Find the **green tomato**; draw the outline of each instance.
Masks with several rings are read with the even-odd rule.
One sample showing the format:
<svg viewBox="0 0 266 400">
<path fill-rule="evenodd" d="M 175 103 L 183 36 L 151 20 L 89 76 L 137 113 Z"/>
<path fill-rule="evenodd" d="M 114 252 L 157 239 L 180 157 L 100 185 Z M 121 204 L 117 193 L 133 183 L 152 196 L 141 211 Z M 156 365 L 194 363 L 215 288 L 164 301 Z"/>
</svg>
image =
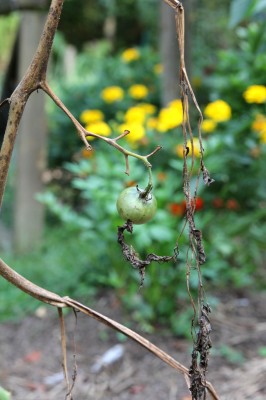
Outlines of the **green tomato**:
<svg viewBox="0 0 266 400">
<path fill-rule="evenodd" d="M 119 214 L 122 219 L 127 220 L 131 220 L 135 224 L 143 224 L 147 222 L 153 218 L 156 212 L 157 208 L 157 202 L 155 197 L 150 194 L 148 195 L 148 199 L 141 198 L 140 195 L 141 192 L 135 187 L 130 187 L 123 190 L 120 194 L 117 200 L 116 206 Z"/>
</svg>

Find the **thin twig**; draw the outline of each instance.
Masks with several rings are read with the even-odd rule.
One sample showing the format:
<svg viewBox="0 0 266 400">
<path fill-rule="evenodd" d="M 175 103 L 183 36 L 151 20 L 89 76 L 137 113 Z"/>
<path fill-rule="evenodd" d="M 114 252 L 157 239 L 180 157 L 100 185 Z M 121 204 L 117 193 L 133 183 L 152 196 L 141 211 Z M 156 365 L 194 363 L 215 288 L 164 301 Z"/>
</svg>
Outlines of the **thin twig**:
<svg viewBox="0 0 266 400">
<path fill-rule="evenodd" d="M 10 103 L 10 98 L 7 98 L 3 100 L 0 104 L 0 108 L 6 103 Z"/>
<path fill-rule="evenodd" d="M 62 356 L 63 357 L 62 364 L 63 369 L 66 383 L 67 387 L 67 391 L 69 394 L 70 389 L 70 385 L 68 376 L 67 359 L 66 340 L 65 325 L 64 321 L 64 317 L 63 313 L 62 308 L 58 308 L 58 312 L 59 316 L 60 324 L 61 342 Z"/>
<path fill-rule="evenodd" d="M 104 141 L 108 144 L 114 147 L 124 155 L 126 160 L 126 174 L 129 175 L 129 169 L 128 156 L 136 158 L 140 160 L 144 163 L 147 168 L 151 168 L 152 166 L 148 159 L 150 157 L 156 153 L 163 147 L 157 146 L 154 151 L 147 155 L 143 156 L 126 149 L 117 143 L 118 140 L 130 134 L 130 130 L 126 130 L 120 135 L 115 138 L 108 138 L 95 133 L 89 131 L 84 128 L 57 96 L 51 89 L 46 81 L 40 82 L 40 87 L 48 94 L 58 107 L 62 109 L 72 122 L 76 128 L 79 135 L 88 150 L 92 149 L 91 145 L 88 142 L 86 138 L 88 136 L 94 137 L 100 139 Z"/>
</svg>

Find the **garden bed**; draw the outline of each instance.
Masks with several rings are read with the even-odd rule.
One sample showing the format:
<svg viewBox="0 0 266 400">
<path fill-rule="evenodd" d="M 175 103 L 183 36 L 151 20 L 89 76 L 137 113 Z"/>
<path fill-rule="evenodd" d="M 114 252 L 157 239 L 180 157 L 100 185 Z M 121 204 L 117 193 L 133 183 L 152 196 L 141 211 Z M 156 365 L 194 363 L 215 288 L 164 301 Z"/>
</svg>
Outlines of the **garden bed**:
<svg viewBox="0 0 266 400">
<path fill-rule="evenodd" d="M 74 363 L 73 354 L 76 353 L 77 376 L 73 393 L 75 399 L 110 399 L 159 400 L 163 399 L 188 400 L 190 397 L 182 376 L 178 375 L 160 360 L 130 340 L 123 341 L 115 332 L 93 320 L 78 313 L 76 326 L 75 316 L 69 311 L 66 320 L 68 342 L 69 368 L 72 372 Z M 266 369 L 266 338 L 265 305 L 266 295 L 239 293 L 235 295 L 222 294 L 221 298 L 223 302 L 212 312 L 212 331 L 213 348 L 211 353 L 208 378 L 214 385 L 222 400 L 266 399 L 266 383 L 265 379 Z M 58 320 L 54 310 L 42 306 L 36 313 L 18 322 L 1 323 L 0 353 L 0 384 L 13 393 L 12 400 L 51 400 L 65 397 L 65 384 L 62 378 L 60 336 Z M 191 346 L 191 341 L 174 337 L 166 331 L 165 327 L 156 327 L 154 334 L 145 336 L 168 352 L 180 362 L 189 367 Z M 130 317 L 124 314 L 118 301 L 113 295 L 108 294 L 99 298 L 95 305 L 96 309 L 129 326 Z M 102 368 L 98 373 L 92 372 L 92 367 L 107 350 L 119 343 L 124 347 L 124 356 L 112 366 Z M 75 350 L 74 352 L 73 336 L 75 331 Z"/>
</svg>

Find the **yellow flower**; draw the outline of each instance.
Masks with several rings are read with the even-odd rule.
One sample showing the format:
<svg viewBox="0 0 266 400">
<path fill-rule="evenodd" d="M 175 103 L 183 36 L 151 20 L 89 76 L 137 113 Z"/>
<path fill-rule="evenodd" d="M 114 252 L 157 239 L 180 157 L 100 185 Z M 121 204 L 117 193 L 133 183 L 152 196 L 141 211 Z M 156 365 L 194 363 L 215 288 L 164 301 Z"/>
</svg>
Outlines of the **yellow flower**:
<svg viewBox="0 0 266 400">
<path fill-rule="evenodd" d="M 137 141 L 138 142 L 145 137 L 145 130 L 142 124 L 138 122 L 129 122 L 131 123 L 127 123 L 120 125 L 118 129 L 119 129 L 120 133 L 122 133 L 126 130 L 128 130 L 131 132 L 124 138 L 128 139 L 126 140 L 134 145 Z"/>
<path fill-rule="evenodd" d="M 161 64 L 156 64 L 153 69 L 155 74 L 161 74 L 163 71 L 163 65 Z"/>
<path fill-rule="evenodd" d="M 256 104 L 264 103 L 266 100 L 266 87 L 262 85 L 250 85 L 243 94 L 243 96 L 246 102 L 249 103 L 258 103 Z"/>
<path fill-rule="evenodd" d="M 182 101 L 180 99 L 176 99 L 174 100 L 173 100 L 168 103 L 168 107 L 177 109 L 178 111 L 182 113 L 183 110 L 182 105 Z"/>
<path fill-rule="evenodd" d="M 260 138 L 260 142 L 264 144 L 266 144 L 266 130 L 264 130 L 259 133 Z"/>
<path fill-rule="evenodd" d="M 86 124 L 97 121 L 100 121 L 104 119 L 104 115 L 103 112 L 97 109 L 89 109 L 83 111 L 80 116 L 80 121 Z"/>
<path fill-rule="evenodd" d="M 158 124 L 158 118 L 152 117 L 150 118 L 148 118 L 147 123 L 147 127 L 151 129 L 156 129 Z"/>
<path fill-rule="evenodd" d="M 178 126 L 182 124 L 183 118 L 183 112 L 173 107 L 167 107 L 169 108 L 164 108 L 160 111 L 158 119 L 158 124 L 157 128 L 159 132 L 165 132 Z"/>
<path fill-rule="evenodd" d="M 207 119 L 203 121 L 201 127 L 203 132 L 208 133 L 210 133 L 214 131 L 217 125 L 217 124 L 214 120 L 208 119 Z"/>
<path fill-rule="evenodd" d="M 199 139 L 198 138 L 194 138 L 193 140 L 194 148 L 194 156 L 196 157 L 200 157 L 201 154 L 200 149 Z M 176 154 L 181 158 L 183 158 L 184 154 L 184 146 L 181 144 L 180 144 L 176 146 Z M 192 156 L 192 148 L 191 141 L 189 141 L 187 142 L 188 152 L 188 156 Z M 186 150 L 185 151 L 186 153 Z"/>
<path fill-rule="evenodd" d="M 110 136 L 111 134 L 111 130 L 108 124 L 103 121 L 99 121 L 86 125 L 85 129 L 93 133 L 103 136 Z M 85 137 L 89 140 L 93 140 L 95 138 L 90 136 L 89 136 Z"/>
<path fill-rule="evenodd" d="M 125 114 L 125 121 L 128 122 L 138 122 L 142 124 L 143 124 L 146 116 L 146 113 L 144 109 L 140 107 L 137 106 L 129 108 Z"/>
<path fill-rule="evenodd" d="M 121 87 L 117 86 L 109 86 L 102 90 L 101 95 L 101 96 L 105 102 L 110 103 L 111 103 L 122 100 L 124 96 L 124 91 Z"/>
<path fill-rule="evenodd" d="M 145 85 L 139 84 L 135 84 L 130 87 L 128 93 L 129 91 L 129 94 L 132 98 L 140 100 L 140 99 L 145 98 L 148 94 L 148 89 Z"/>
<path fill-rule="evenodd" d="M 266 118 L 265 116 L 261 114 L 257 114 L 254 121 L 253 122 L 251 126 L 254 131 L 259 132 L 265 130 L 266 130 Z"/>
<path fill-rule="evenodd" d="M 138 50 L 135 48 L 129 48 L 125 50 L 124 50 L 121 56 L 124 62 L 129 63 L 136 60 L 140 58 L 140 54 Z"/>
<path fill-rule="evenodd" d="M 145 110 L 146 114 L 154 114 L 156 112 L 157 108 L 153 104 L 147 103 L 141 103 L 137 105 L 139 106 L 137 107 L 139 107 Z"/>
<path fill-rule="evenodd" d="M 222 100 L 219 99 L 215 101 L 210 103 L 206 106 L 204 110 L 204 114 L 210 119 L 211 119 L 216 122 L 221 122 L 229 120 L 231 117 L 231 108 L 229 104 Z"/>
</svg>

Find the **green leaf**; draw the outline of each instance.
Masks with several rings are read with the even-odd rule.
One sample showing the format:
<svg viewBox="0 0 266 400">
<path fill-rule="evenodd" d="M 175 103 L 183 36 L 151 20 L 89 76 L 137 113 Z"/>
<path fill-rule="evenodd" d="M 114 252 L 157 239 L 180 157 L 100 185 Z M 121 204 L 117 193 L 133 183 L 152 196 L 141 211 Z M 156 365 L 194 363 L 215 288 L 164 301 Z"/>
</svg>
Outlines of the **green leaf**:
<svg viewBox="0 0 266 400">
<path fill-rule="evenodd" d="M 258 352 L 259 355 L 263 357 L 266 357 L 266 346 L 261 346 L 263 347 L 259 347 Z"/>
<path fill-rule="evenodd" d="M 254 10 L 255 14 L 256 13 L 263 11 L 265 8 L 266 10 L 266 0 L 258 0 Z"/>
<path fill-rule="evenodd" d="M 173 235 L 171 229 L 167 228 L 166 226 L 158 225 L 152 225 L 149 230 L 150 231 L 150 235 L 152 239 L 157 240 L 162 242 L 166 242 L 171 241 Z"/>
<path fill-rule="evenodd" d="M 221 345 L 219 351 L 221 356 L 223 357 L 231 363 L 234 364 L 243 364 L 245 360 L 244 356 L 242 352 L 231 347 L 226 345 Z"/>
<path fill-rule="evenodd" d="M 257 4 L 257 0 L 233 0 L 231 4 L 230 10 L 229 25 L 230 28 L 234 28 L 236 26 L 246 18 L 252 15 L 255 7 Z"/>
<path fill-rule="evenodd" d="M 0 388 L 0 400 L 11 400 L 11 393 L 7 391 L 1 387 Z"/>
</svg>

